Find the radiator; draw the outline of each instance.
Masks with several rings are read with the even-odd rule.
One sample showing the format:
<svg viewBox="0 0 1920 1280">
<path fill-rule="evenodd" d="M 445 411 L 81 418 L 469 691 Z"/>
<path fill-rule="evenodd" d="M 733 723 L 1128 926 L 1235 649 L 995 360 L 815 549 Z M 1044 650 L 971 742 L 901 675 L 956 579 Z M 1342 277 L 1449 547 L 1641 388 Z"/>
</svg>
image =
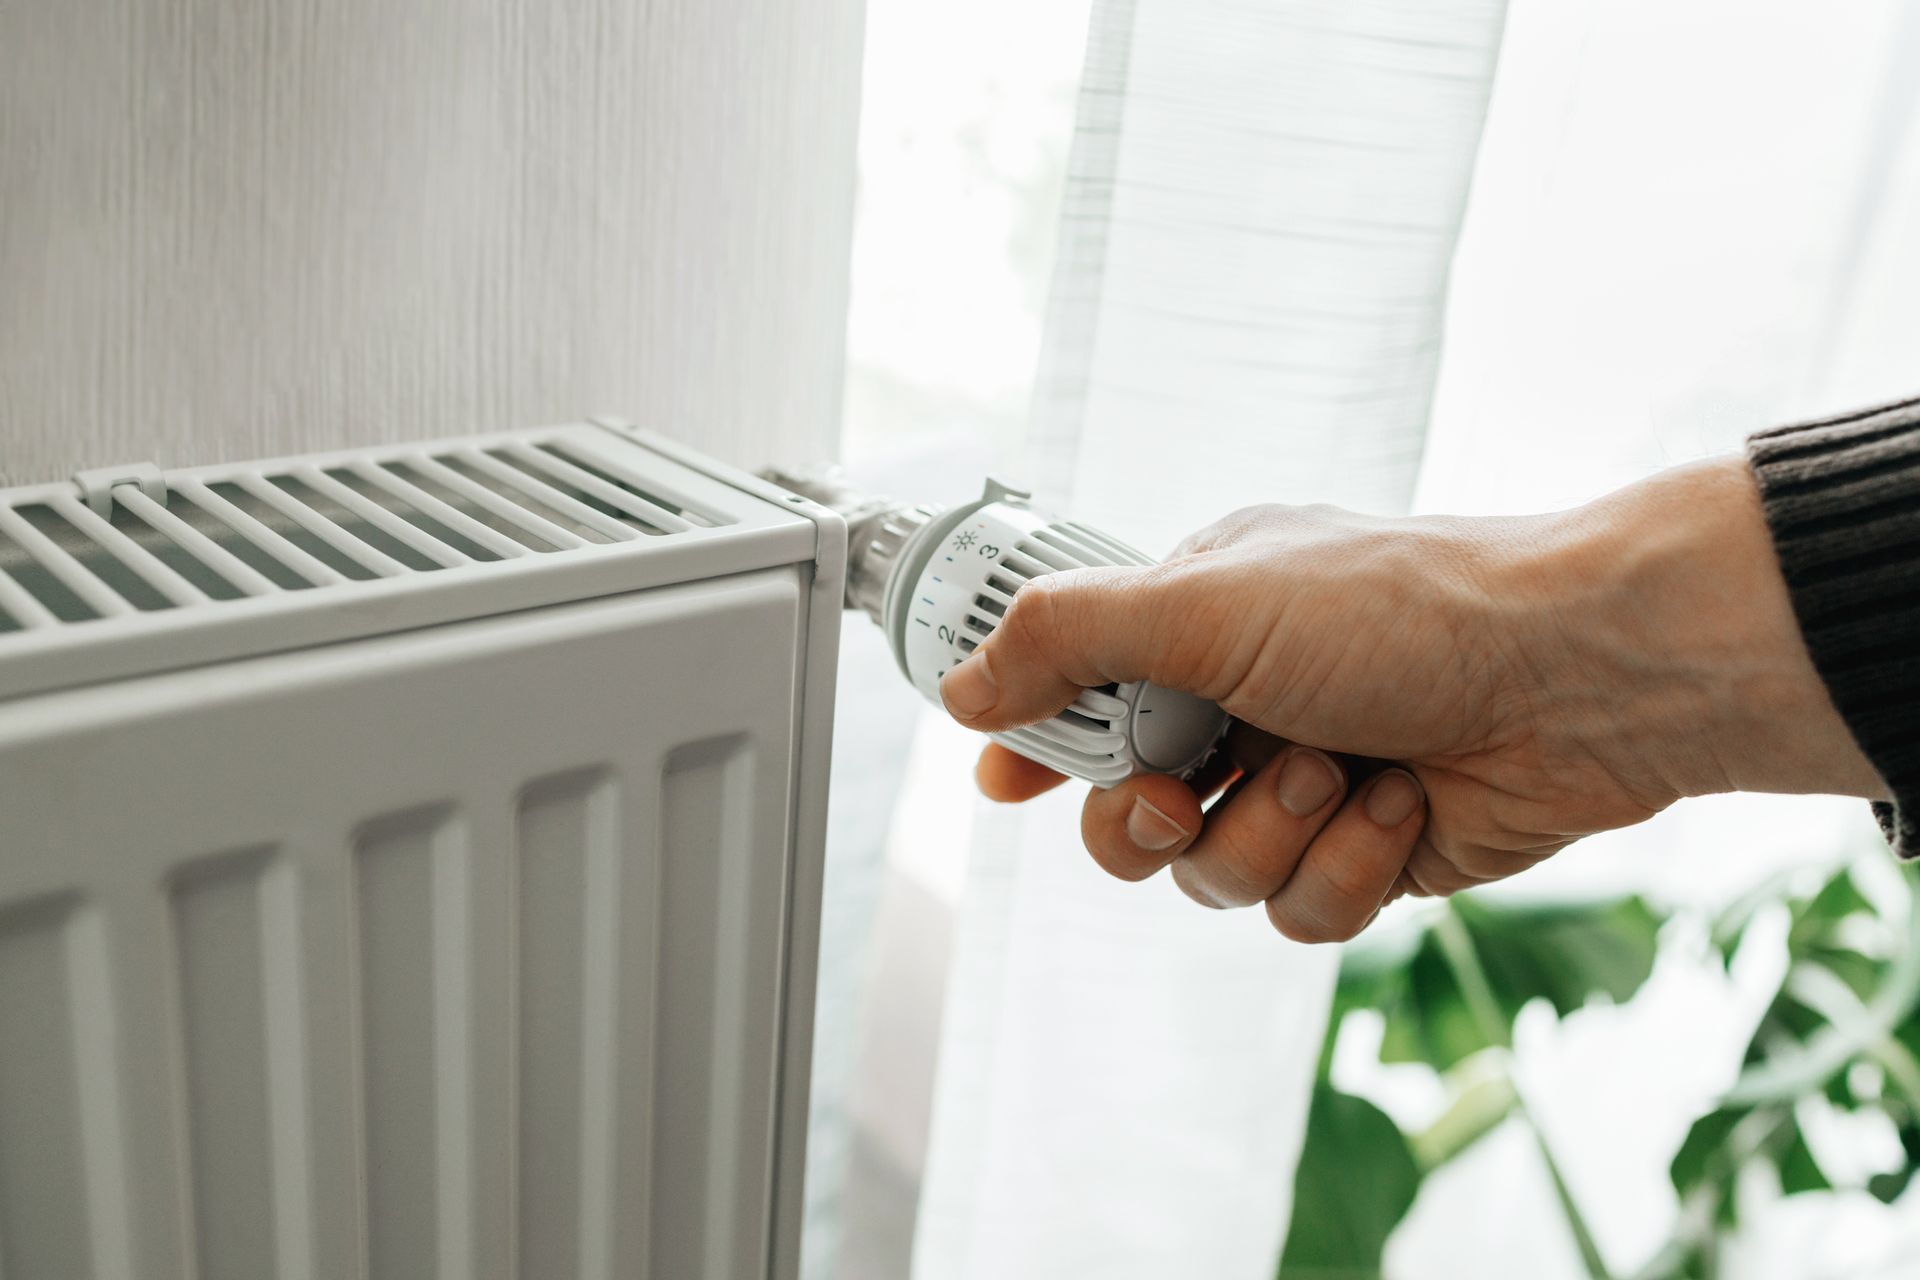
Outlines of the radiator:
<svg viewBox="0 0 1920 1280">
<path fill-rule="evenodd" d="M 598 423 L 172 472 L 134 466 L 0 493 L 0 1279 L 235 1277 L 787 1279 L 795 1274 L 833 677 L 843 585 L 845 529 L 833 513 L 624 424 Z"/>
</svg>

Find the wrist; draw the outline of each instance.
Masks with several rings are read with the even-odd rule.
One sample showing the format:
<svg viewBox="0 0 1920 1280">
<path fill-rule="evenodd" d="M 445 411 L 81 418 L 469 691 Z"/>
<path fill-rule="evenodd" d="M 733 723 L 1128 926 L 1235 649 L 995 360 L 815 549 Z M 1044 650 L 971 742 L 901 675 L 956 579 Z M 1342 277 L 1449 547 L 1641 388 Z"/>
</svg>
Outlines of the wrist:
<svg viewBox="0 0 1920 1280">
<path fill-rule="evenodd" d="M 1678 468 L 1554 518 L 1539 570 L 1547 576 L 1558 668 L 1547 679 L 1561 681 L 1584 744 L 1622 783 L 1657 800 L 1727 791 L 1826 792 L 1884 799 L 1887 790 L 1838 715 L 1802 639 L 1751 474 L 1741 460 L 1731 459 Z"/>
</svg>

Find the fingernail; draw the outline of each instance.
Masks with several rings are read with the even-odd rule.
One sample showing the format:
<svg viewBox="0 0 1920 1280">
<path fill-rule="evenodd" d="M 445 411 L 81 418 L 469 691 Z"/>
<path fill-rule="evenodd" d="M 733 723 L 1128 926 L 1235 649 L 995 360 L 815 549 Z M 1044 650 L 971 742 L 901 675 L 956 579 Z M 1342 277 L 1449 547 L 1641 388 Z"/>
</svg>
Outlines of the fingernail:
<svg viewBox="0 0 1920 1280">
<path fill-rule="evenodd" d="M 1330 801 L 1339 789 L 1343 780 L 1338 768 L 1331 759 L 1320 752 L 1309 748 L 1295 748 L 1290 753 L 1279 775 L 1277 787 L 1279 802 L 1292 814 L 1303 817 L 1316 813 Z"/>
<path fill-rule="evenodd" d="M 1143 798 L 1136 797 L 1125 821 L 1125 829 L 1129 839 L 1139 848 L 1149 851 L 1162 851 L 1185 839 L 1188 833 L 1182 827 Z"/>
<path fill-rule="evenodd" d="M 1375 780 L 1367 796 L 1365 810 L 1370 820 L 1383 827 L 1395 829 L 1415 813 L 1422 801 L 1422 791 L 1416 780 L 1405 771 L 1394 769 L 1382 773 Z"/>
<path fill-rule="evenodd" d="M 976 717 L 992 709 L 998 700 L 998 689 L 985 654 L 975 654 L 946 673 L 940 680 L 940 690 L 944 703 L 950 712 L 965 718 Z"/>
</svg>

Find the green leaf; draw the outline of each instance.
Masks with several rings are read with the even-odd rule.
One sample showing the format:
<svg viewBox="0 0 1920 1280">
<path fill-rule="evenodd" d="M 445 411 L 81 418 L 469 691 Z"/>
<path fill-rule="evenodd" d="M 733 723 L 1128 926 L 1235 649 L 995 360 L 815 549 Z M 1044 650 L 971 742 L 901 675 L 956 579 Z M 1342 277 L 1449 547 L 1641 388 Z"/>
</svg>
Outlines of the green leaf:
<svg viewBox="0 0 1920 1280">
<path fill-rule="evenodd" d="M 1279 1280 L 1374 1280 L 1381 1275 L 1382 1257 L 1387 1239 L 1413 1202 L 1421 1177 L 1407 1141 L 1390 1117 L 1369 1102 L 1317 1082 L 1309 1109 L 1307 1132 L 1295 1180 L 1292 1215 L 1279 1272 Z"/>
<path fill-rule="evenodd" d="M 1744 1056 L 1744 1065 L 1751 1066 L 1762 1061 L 1782 1042 L 1801 1043 L 1826 1023 L 1821 1017 L 1784 991 L 1777 993 L 1758 1023 Z"/>
<path fill-rule="evenodd" d="M 1868 1179 L 1866 1190 L 1883 1204 L 1891 1204 L 1903 1194 L 1917 1171 L 1910 1165 L 1899 1170 L 1874 1174 Z"/>
<path fill-rule="evenodd" d="M 1427 1055 L 1421 1022 L 1416 1012 L 1410 1011 L 1402 1004 L 1396 1004 L 1395 1010 L 1389 1011 L 1380 1051 L 1381 1061 L 1385 1063 L 1427 1063 Z"/>
<path fill-rule="evenodd" d="M 1508 905 L 1467 896 L 1454 900 L 1454 907 L 1471 938 L 1494 993 L 1511 1020 L 1528 1001 L 1545 997 L 1562 1017 L 1582 1006 L 1597 994 L 1605 994 L 1618 1003 L 1631 999 L 1652 971 L 1661 919 L 1637 896 L 1597 903 L 1558 905 Z"/>
<path fill-rule="evenodd" d="M 1724 1153 L 1727 1140 L 1735 1126 L 1750 1113 L 1751 1108 L 1721 1108 L 1702 1117 L 1694 1123 L 1670 1165 L 1670 1177 L 1676 1190 L 1683 1198 L 1694 1188 L 1707 1181 L 1721 1181 L 1726 1177 L 1725 1160 L 1715 1159 Z"/>
<path fill-rule="evenodd" d="M 1357 1009 L 1374 1009 L 1384 1013 L 1404 1005 L 1408 962 L 1419 941 L 1419 934 L 1389 931 L 1384 937 L 1371 936 L 1343 950 L 1319 1070 L 1324 1079 L 1330 1071 L 1331 1057 L 1338 1032 L 1347 1014 Z M 1391 1042 L 1395 1029 L 1390 1020 L 1387 1035 Z M 1394 1060 L 1383 1051 L 1383 1058 Z"/>
<path fill-rule="evenodd" d="M 1453 897 L 1444 909 L 1462 929 L 1487 980 L 1504 1036 L 1496 1040 L 1475 1013 L 1434 930 L 1447 916 L 1437 912 L 1422 930 L 1405 931 L 1381 943 L 1352 946 L 1344 956 L 1335 998 L 1334 1025 L 1352 1008 L 1374 1008 L 1385 1016 L 1382 1061 L 1427 1063 L 1444 1073 L 1476 1053 L 1500 1043 L 1523 1005 L 1544 997 L 1564 1016 L 1600 993 L 1622 1002 L 1633 995 L 1651 972 L 1660 920 L 1638 897 L 1568 905 L 1489 903 L 1469 894 Z"/>
<path fill-rule="evenodd" d="M 1905 1158 L 1900 1169 L 1875 1174 L 1868 1180 L 1867 1190 L 1884 1203 L 1891 1203 L 1902 1195 L 1920 1169 L 1920 1122 L 1910 1118 L 1899 1125 L 1898 1134 Z"/>
<path fill-rule="evenodd" d="M 1859 1000 L 1867 1002 L 1884 983 L 1891 969 L 1890 961 L 1864 955 L 1857 951 L 1820 942 L 1808 946 L 1795 957 L 1799 962 L 1818 964 L 1840 978 Z"/>
<path fill-rule="evenodd" d="M 1764 909 L 1787 898 L 1789 888 L 1797 873 L 1789 871 L 1775 874 L 1748 890 L 1718 914 L 1711 923 L 1709 943 L 1719 953 L 1724 967 L 1730 968 L 1733 957 L 1751 924 Z"/>
<path fill-rule="evenodd" d="M 1475 1016 L 1453 970 L 1435 938 L 1430 933 L 1412 960 L 1409 973 L 1409 1006 L 1399 1016 L 1417 1020 L 1422 1059 L 1441 1071 L 1449 1071 L 1463 1060 L 1495 1044 Z"/>
<path fill-rule="evenodd" d="M 1789 954 L 1797 956 L 1812 944 L 1830 939 L 1841 921 L 1858 913 L 1874 914 L 1872 904 L 1860 893 L 1849 871 L 1844 868 L 1834 874 L 1813 897 L 1794 907 L 1789 936 Z"/>
<path fill-rule="evenodd" d="M 1430 930 L 1404 934 L 1395 947 L 1353 946 L 1343 956 L 1333 1013 L 1337 1020 L 1355 1008 L 1373 1008 L 1384 1016 L 1385 1026 L 1380 1055 L 1382 1062 L 1424 1063 L 1444 1072 L 1489 1044 L 1477 1025 Z"/>
<path fill-rule="evenodd" d="M 1920 1005 L 1916 1005 L 1892 1031 L 1892 1038 L 1909 1053 L 1920 1058 Z M 1920 1098 L 1915 1098 L 1914 1102 L 1920 1105 Z"/>
<path fill-rule="evenodd" d="M 1367 933 L 1342 949 L 1334 999 L 1348 1007 L 1378 1008 L 1382 997 L 1404 986 L 1406 968 L 1424 936 L 1424 930 L 1386 929 Z"/>
<path fill-rule="evenodd" d="M 1836 871 L 1811 897 L 1790 895 L 1788 889 L 1799 873 L 1795 871 L 1773 876 L 1742 895 L 1713 919 L 1708 943 L 1720 954 L 1723 966 L 1728 966 L 1755 918 L 1768 906 L 1786 901 L 1790 908 L 1790 951 L 1797 955 L 1807 943 L 1828 937 L 1839 921 L 1858 912 L 1873 912 L 1870 902 L 1859 892 L 1846 868 Z"/>
<path fill-rule="evenodd" d="M 1805 1140 L 1804 1135 L 1797 1123 L 1789 1123 L 1785 1128 L 1785 1143 L 1776 1160 L 1780 1176 L 1782 1195 L 1831 1189 L 1832 1185 L 1820 1168 Z"/>
</svg>

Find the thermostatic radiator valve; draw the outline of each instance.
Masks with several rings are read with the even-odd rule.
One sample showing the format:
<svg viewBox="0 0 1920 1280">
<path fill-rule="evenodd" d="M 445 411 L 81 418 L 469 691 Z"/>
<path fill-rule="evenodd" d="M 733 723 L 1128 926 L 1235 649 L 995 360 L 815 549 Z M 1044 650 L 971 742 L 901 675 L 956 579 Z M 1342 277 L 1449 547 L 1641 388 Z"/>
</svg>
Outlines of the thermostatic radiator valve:
<svg viewBox="0 0 1920 1280">
<path fill-rule="evenodd" d="M 884 630 L 901 669 L 918 690 L 939 707 L 939 680 L 993 633 L 1024 583 L 1047 574 L 1085 566 L 1154 564 L 1155 560 L 1096 529 L 1034 510 L 1028 493 L 989 479 L 980 500 L 950 508 L 895 503 L 863 496 L 836 477 L 774 472 L 767 478 L 840 512 L 849 522 L 848 608 L 863 610 Z M 1229 721 L 1214 703 L 1142 681 L 1084 690 L 1070 707 L 1049 720 L 992 736 L 995 741 L 1028 758 L 1105 789 L 1140 771 L 1188 776 L 1210 756 Z"/>
</svg>

